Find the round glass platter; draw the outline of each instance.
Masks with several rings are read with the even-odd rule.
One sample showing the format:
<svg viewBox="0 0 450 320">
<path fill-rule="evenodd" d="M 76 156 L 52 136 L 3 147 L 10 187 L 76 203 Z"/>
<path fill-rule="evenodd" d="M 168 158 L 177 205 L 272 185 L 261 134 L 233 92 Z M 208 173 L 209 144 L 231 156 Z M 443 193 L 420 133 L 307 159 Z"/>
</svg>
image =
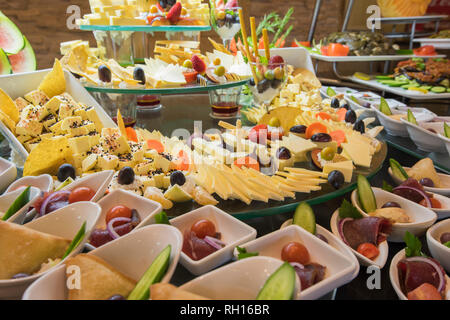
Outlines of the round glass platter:
<svg viewBox="0 0 450 320">
<path fill-rule="evenodd" d="M 198 85 L 190 85 L 182 87 L 166 88 L 157 88 L 145 89 L 135 88 L 131 89 L 123 88 L 113 88 L 94 86 L 83 84 L 87 91 L 91 92 L 95 92 L 117 94 L 127 94 L 146 95 L 150 95 L 154 94 L 163 95 L 177 94 L 196 93 L 210 91 L 219 89 L 223 89 L 245 85 L 249 80 L 241 80 L 239 81 L 235 81 L 222 84 L 217 84 L 204 86 Z"/>
<path fill-rule="evenodd" d="M 125 26 L 113 25 L 80 25 L 80 30 L 89 31 L 123 31 L 146 32 L 197 32 L 210 31 L 212 26 L 158 26 L 136 25 L 131 26 L 129 25 Z"/>
<path fill-rule="evenodd" d="M 372 162 L 370 168 L 364 168 L 360 167 L 354 171 L 353 179 L 351 183 L 344 184 L 340 189 L 336 190 L 329 184 L 323 184 L 321 190 L 308 193 L 296 193 L 296 199 L 287 199 L 284 201 L 270 201 L 267 203 L 255 201 L 248 205 L 238 200 L 222 200 L 216 197 L 219 202 L 217 207 L 241 220 L 270 216 L 294 211 L 299 202 L 306 201 L 312 205 L 323 203 L 342 196 L 356 188 L 356 178 L 358 173 L 367 176 L 369 179 L 376 175 L 382 167 L 387 154 L 387 145 L 383 142 L 380 151 L 373 156 Z M 208 95 L 200 95 L 182 96 L 165 96 L 161 98 L 163 107 L 160 111 L 138 113 L 136 126 L 150 130 L 158 130 L 166 136 L 177 136 L 177 130 L 183 129 L 187 130 L 191 133 L 194 132 L 194 125 L 198 128 L 200 124 L 202 132 L 211 129 L 216 129 L 220 128 L 218 125 L 219 120 L 209 117 L 210 109 Z M 172 209 L 166 211 L 169 217 L 175 217 L 200 207 L 192 201 L 184 203 L 176 203 Z M 311 170 L 317 170 L 310 160 L 306 162 L 296 164 L 297 167 L 302 167 Z M 250 125 L 243 118 L 243 125 Z M 227 121 L 234 124 L 236 119 Z"/>
</svg>

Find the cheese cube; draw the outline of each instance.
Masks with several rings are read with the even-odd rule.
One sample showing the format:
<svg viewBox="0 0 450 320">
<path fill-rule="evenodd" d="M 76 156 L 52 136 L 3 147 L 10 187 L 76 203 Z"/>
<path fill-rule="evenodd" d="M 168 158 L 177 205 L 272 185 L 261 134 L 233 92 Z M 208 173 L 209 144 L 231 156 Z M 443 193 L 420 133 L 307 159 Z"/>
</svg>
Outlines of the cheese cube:
<svg viewBox="0 0 450 320">
<path fill-rule="evenodd" d="M 61 130 L 61 126 L 62 122 L 61 121 L 54 123 L 55 124 L 49 126 L 48 129 L 49 130 L 52 132 L 57 135 L 61 135 L 65 133 L 63 132 L 65 131 Z"/>
<path fill-rule="evenodd" d="M 41 121 L 46 117 L 49 115 L 48 109 L 42 106 L 37 106 L 29 105 L 23 109 L 20 115 L 21 119 L 25 119 Z"/>
<path fill-rule="evenodd" d="M 44 105 L 50 113 L 57 115 L 59 110 L 60 105 L 64 103 L 60 96 L 56 96 L 52 98 Z"/>
<path fill-rule="evenodd" d="M 94 168 L 97 164 L 98 155 L 96 154 L 91 154 L 85 158 L 82 162 L 82 171 L 85 172 L 86 172 Z"/>
<path fill-rule="evenodd" d="M 73 114 L 74 109 L 68 104 L 66 103 L 64 103 L 60 105 L 58 115 L 60 119 L 65 119 L 63 118 L 71 117 Z"/>
<path fill-rule="evenodd" d="M 102 154 L 101 156 L 100 154 L 97 160 L 97 167 L 103 170 L 114 170 L 118 167 L 119 163 L 119 159 L 117 156 L 113 155 L 108 155 Z"/>
<path fill-rule="evenodd" d="M 24 99 L 25 98 L 20 97 L 18 98 L 14 101 L 14 102 L 16 106 L 20 113 L 27 105 L 28 107 L 29 103 L 29 102 Z"/>
<path fill-rule="evenodd" d="M 152 172 L 156 170 L 154 162 L 152 159 L 147 159 L 146 161 L 136 164 L 134 170 L 136 174 L 141 175 L 148 175 Z"/>
<path fill-rule="evenodd" d="M 74 116 L 78 116 L 82 118 L 83 121 L 88 120 L 87 114 L 85 109 L 83 108 L 79 108 L 74 110 Z"/>
<path fill-rule="evenodd" d="M 329 163 L 325 164 L 323 168 L 323 173 L 329 174 L 331 172 L 335 170 L 339 171 L 344 175 L 345 181 L 346 182 L 351 182 L 353 171 L 353 165 L 352 161 L 342 161 L 344 162 Z"/>
<path fill-rule="evenodd" d="M 289 101 L 293 101 L 294 99 L 294 95 L 290 90 L 286 89 L 282 89 L 280 93 L 280 98 L 283 98 Z"/>
<path fill-rule="evenodd" d="M 296 83 L 292 84 L 288 84 L 287 86 L 287 90 L 288 90 L 294 94 L 295 95 L 300 93 L 300 84 Z"/>
<path fill-rule="evenodd" d="M 16 128 L 16 134 L 19 135 L 28 135 L 33 137 L 37 137 L 38 136 L 42 133 L 43 125 L 43 124 L 38 121 L 34 120 L 22 119 L 17 123 Z"/>
<path fill-rule="evenodd" d="M 102 131 L 102 136 L 100 139 L 100 143 L 102 147 L 107 153 L 116 155 L 123 154 L 130 154 L 130 160 L 132 159 L 132 155 L 130 153 L 130 147 L 127 140 L 124 136 L 116 134 L 103 136 L 103 132 Z"/>
<path fill-rule="evenodd" d="M 48 115 L 42 122 L 44 126 L 44 127 L 47 131 L 51 131 L 50 128 L 52 125 L 56 123 L 56 117 L 52 114 Z"/>
<path fill-rule="evenodd" d="M 75 168 L 80 168 L 81 171 L 81 169 L 83 160 L 87 157 L 87 153 L 80 153 L 78 154 L 73 154 L 72 157 L 73 163 Z"/>
<path fill-rule="evenodd" d="M 82 119 L 81 117 L 77 117 L 69 116 L 71 117 L 67 117 L 62 120 L 61 121 L 61 130 L 68 132 L 71 128 L 79 127 L 82 123 Z"/>
<path fill-rule="evenodd" d="M 131 153 L 127 153 L 125 154 L 120 154 L 118 157 L 119 161 L 118 166 L 118 170 L 122 169 L 124 167 L 134 167 L 134 160 L 133 162 Z"/>
<path fill-rule="evenodd" d="M 17 138 L 19 142 L 23 144 L 28 141 L 32 139 L 32 137 L 28 135 L 18 135 Z"/>
<path fill-rule="evenodd" d="M 88 136 L 80 136 L 82 137 L 78 137 L 70 138 L 68 140 L 68 144 L 71 149 L 73 153 L 78 154 L 84 153 L 90 150 L 92 146 L 90 137 Z"/>
<path fill-rule="evenodd" d="M 103 124 L 100 119 L 96 111 L 93 107 L 89 107 L 91 108 L 86 109 L 87 118 L 95 124 L 97 131 L 98 132 L 102 132 L 103 126 Z"/>
<path fill-rule="evenodd" d="M 38 90 L 35 90 L 30 92 L 25 95 L 25 99 L 34 105 L 45 105 L 49 100 L 48 96 L 42 91 Z"/>
</svg>

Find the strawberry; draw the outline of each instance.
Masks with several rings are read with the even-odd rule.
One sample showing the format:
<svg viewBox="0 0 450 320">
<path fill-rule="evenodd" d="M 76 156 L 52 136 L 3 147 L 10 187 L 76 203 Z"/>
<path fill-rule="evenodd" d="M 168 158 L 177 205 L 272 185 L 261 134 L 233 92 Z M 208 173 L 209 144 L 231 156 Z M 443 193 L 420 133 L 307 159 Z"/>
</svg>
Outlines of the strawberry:
<svg viewBox="0 0 450 320">
<path fill-rule="evenodd" d="M 167 14 L 166 18 L 172 23 L 176 23 L 179 19 L 181 15 L 182 7 L 182 6 L 180 2 L 176 2 L 178 3 L 175 3 Z"/>
<path fill-rule="evenodd" d="M 234 8 L 238 7 L 238 1 L 236 0 L 230 0 L 226 3 L 225 8 L 228 9 Z"/>
<path fill-rule="evenodd" d="M 192 65 L 193 65 L 193 69 L 199 73 L 202 74 L 206 71 L 206 65 L 204 61 L 198 56 L 197 55 L 193 55 L 191 59 Z"/>
</svg>

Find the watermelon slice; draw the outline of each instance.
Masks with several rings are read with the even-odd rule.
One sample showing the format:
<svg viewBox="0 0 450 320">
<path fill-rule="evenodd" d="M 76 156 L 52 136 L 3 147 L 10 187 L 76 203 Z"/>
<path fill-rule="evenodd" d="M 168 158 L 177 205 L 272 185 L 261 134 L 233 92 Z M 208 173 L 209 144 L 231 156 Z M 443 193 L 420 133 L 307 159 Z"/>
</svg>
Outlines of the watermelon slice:
<svg viewBox="0 0 450 320">
<path fill-rule="evenodd" d="M 14 73 L 30 72 L 36 70 L 36 59 L 34 51 L 29 42 L 23 35 L 25 45 L 24 49 L 18 53 L 14 55 L 9 55 L 8 58 L 11 64 Z"/>
<path fill-rule="evenodd" d="M 9 60 L 7 55 L 6 54 L 3 49 L 0 48 L 0 75 L 5 75 L 14 73 L 13 72 L 12 67 Z"/>
<path fill-rule="evenodd" d="M 5 53 L 10 54 L 16 54 L 22 50 L 25 45 L 24 38 L 21 32 L 15 24 L 7 17 L 0 11 L 0 46 L 4 51 Z"/>
</svg>

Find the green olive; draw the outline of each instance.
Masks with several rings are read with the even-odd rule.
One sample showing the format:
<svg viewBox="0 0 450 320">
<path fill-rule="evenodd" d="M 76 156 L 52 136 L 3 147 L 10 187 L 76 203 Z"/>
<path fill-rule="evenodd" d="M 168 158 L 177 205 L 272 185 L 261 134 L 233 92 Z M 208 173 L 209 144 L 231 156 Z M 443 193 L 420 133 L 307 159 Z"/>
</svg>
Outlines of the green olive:
<svg viewBox="0 0 450 320">
<path fill-rule="evenodd" d="M 280 127 L 281 123 L 280 125 L 280 120 L 276 117 L 272 117 L 274 118 L 271 118 L 269 122 L 269 126 L 274 127 Z"/>
<path fill-rule="evenodd" d="M 332 161 L 335 155 L 335 151 L 334 149 L 330 147 L 325 147 L 321 152 L 321 158 L 327 161 Z"/>
</svg>

